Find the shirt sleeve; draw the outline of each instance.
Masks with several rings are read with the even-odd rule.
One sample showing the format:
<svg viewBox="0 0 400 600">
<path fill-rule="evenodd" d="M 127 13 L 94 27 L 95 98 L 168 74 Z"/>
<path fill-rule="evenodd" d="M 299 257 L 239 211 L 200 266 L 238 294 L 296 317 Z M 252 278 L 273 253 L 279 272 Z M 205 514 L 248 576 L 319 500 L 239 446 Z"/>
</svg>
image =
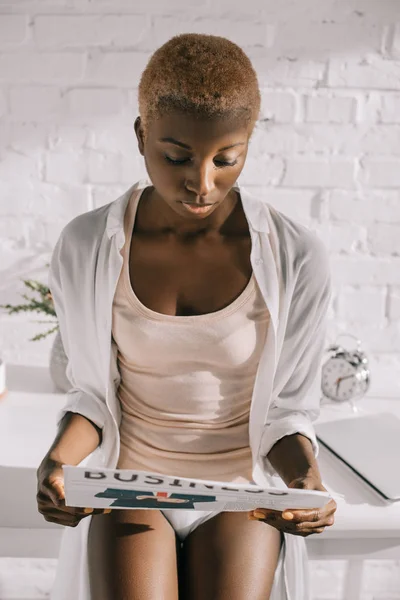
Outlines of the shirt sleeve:
<svg viewBox="0 0 400 600">
<path fill-rule="evenodd" d="M 57 416 L 57 426 L 67 412 L 78 413 L 87 418 L 102 429 L 106 423 L 108 410 L 106 404 L 105 398 L 101 397 L 93 384 L 89 370 L 82 366 L 82 356 L 78 353 L 85 331 L 80 330 L 74 317 L 75 306 L 77 293 L 81 301 L 85 300 L 83 291 L 77 292 L 71 267 L 72 261 L 68 254 L 64 228 L 54 248 L 50 262 L 49 275 L 49 288 L 52 296 L 59 327 L 60 334 L 65 354 L 68 360 L 66 374 L 71 386 L 66 395 L 66 403 Z"/>
<path fill-rule="evenodd" d="M 328 253 L 322 241 L 315 236 L 314 242 L 304 258 L 298 273 L 288 313 L 282 346 L 274 379 L 273 393 L 261 442 L 261 452 L 265 471 L 270 475 L 276 475 L 276 471 L 266 456 L 276 442 L 283 437 L 297 433 L 304 435 L 311 441 L 315 457 L 317 457 L 319 449 L 313 425 L 320 412 L 321 384 L 321 366 L 325 343 L 327 324 L 327 317 L 331 295 L 331 275 Z"/>
</svg>

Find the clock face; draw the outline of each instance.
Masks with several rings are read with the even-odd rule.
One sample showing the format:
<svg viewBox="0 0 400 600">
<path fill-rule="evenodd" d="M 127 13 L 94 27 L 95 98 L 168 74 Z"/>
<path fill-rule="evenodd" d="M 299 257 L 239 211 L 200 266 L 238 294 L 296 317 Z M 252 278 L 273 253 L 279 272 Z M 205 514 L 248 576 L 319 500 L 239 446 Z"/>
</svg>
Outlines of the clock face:
<svg viewBox="0 0 400 600">
<path fill-rule="evenodd" d="M 331 358 L 325 364 L 322 369 L 322 378 L 321 385 L 323 393 L 328 397 L 336 401 L 343 402 L 350 400 L 360 395 L 361 390 L 359 378 L 356 368 L 343 358 Z"/>
</svg>

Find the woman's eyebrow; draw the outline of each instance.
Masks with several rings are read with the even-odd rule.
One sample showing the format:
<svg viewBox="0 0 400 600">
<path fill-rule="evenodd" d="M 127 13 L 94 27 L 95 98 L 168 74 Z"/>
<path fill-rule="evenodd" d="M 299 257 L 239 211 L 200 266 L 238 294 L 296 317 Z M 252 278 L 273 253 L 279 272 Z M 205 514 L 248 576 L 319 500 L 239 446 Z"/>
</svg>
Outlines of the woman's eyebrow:
<svg viewBox="0 0 400 600">
<path fill-rule="evenodd" d="M 165 137 L 160 139 L 157 141 L 164 142 L 168 142 L 179 146 L 189 150 L 193 149 L 188 145 L 181 142 L 171 137 Z M 241 142 L 234 144 L 221 148 L 216 152 L 220 152 L 239 145 L 244 145 L 244 142 Z"/>
</svg>

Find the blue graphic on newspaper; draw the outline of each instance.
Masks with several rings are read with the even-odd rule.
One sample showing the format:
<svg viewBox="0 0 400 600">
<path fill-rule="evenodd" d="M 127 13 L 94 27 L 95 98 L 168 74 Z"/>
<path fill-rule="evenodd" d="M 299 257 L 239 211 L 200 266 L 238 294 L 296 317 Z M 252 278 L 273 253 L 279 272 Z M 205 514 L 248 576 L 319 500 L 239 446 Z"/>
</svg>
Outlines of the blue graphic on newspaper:
<svg viewBox="0 0 400 600">
<path fill-rule="evenodd" d="M 159 509 L 174 508 L 196 509 L 195 503 L 208 502 L 216 502 L 216 496 L 212 496 L 189 494 L 185 494 L 162 492 L 156 492 L 127 490 L 123 490 L 112 488 L 108 488 L 103 492 L 94 495 L 97 497 L 106 498 L 115 498 L 114 502 L 109 507 L 142 508 L 157 508 Z"/>
<path fill-rule="evenodd" d="M 97 468 L 63 465 L 66 505 L 73 507 L 107 508 L 118 509 L 163 509 L 247 511 L 257 508 L 269 508 L 274 510 L 319 508 L 325 505 L 333 497 L 327 492 L 287 488 L 283 482 L 272 487 L 263 488 L 252 483 L 233 483 L 180 477 L 134 470 Z"/>
</svg>

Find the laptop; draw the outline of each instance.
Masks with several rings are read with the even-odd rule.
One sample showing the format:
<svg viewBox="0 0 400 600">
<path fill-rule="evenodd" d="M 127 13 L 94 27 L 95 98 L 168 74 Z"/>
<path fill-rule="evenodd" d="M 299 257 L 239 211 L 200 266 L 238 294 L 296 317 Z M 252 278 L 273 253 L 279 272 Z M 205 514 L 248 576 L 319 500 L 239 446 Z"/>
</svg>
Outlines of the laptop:
<svg viewBox="0 0 400 600">
<path fill-rule="evenodd" d="M 400 420 L 396 415 L 387 413 L 366 414 L 353 417 L 324 423 L 316 424 L 315 429 L 318 441 L 353 471 L 387 501 L 395 501 L 400 500 L 400 470 L 399 466 L 400 454 Z"/>
</svg>

